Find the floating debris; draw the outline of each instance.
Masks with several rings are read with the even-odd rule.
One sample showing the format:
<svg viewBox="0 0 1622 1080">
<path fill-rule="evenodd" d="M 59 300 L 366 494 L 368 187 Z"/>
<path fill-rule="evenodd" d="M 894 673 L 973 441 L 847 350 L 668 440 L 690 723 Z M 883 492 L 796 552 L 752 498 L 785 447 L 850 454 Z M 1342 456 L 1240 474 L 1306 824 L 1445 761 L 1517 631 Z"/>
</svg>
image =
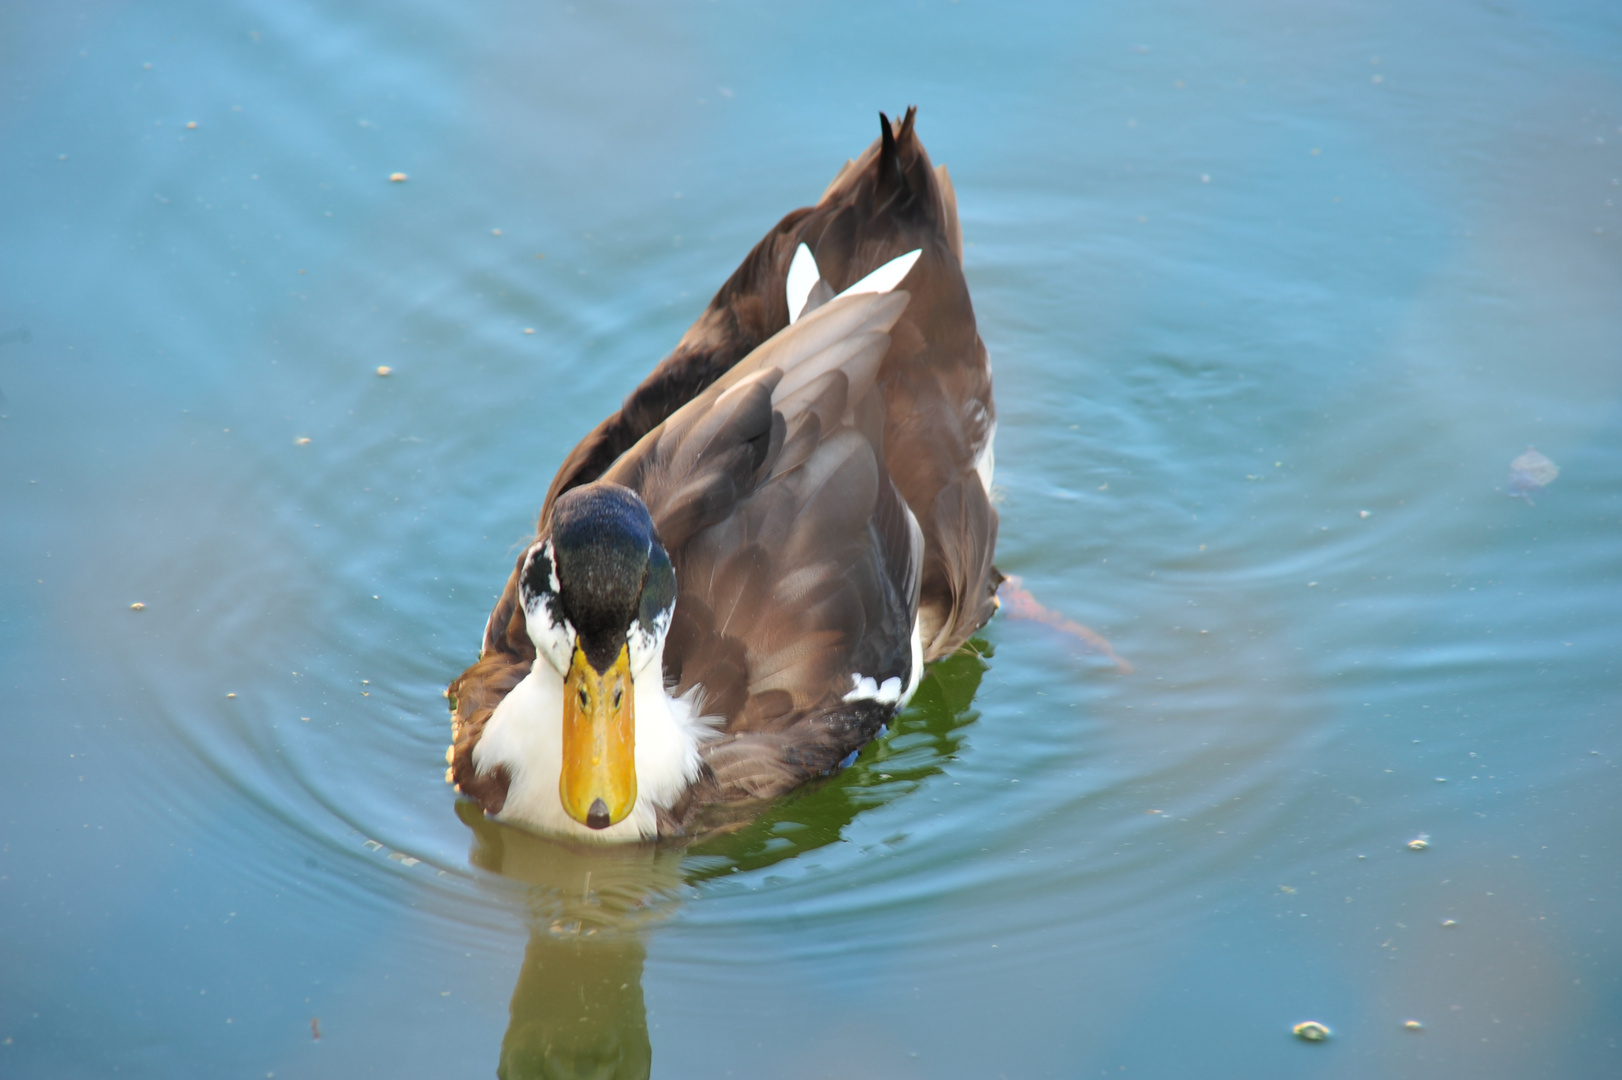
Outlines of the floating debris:
<svg viewBox="0 0 1622 1080">
<path fill-rule="evenodd" d="M 393 183 L 402 183 L 408 181 L 409 177 L 406 173 L 398 171 L 390 174 L 389 181 Z"/>
<path fill-rule="evenodd" d="M 392 374 L 392 368 L 386 365 L 381 365 L 376 368 L 376 374 L 381 377 L 387 377 Z"/>
<path fill-rule="evenodd" d="M 194 130 L 198 128 L 198 123 L 195 121 L 188 121 L 185 126 L 189 130 Z"/>
<path fill-rule="evenodd" d="M 1408 842 L 1407 846 L 1410 850 L 1417 851 L 1422 851 L 1427 849 L 1429 845 L 1428 841 L 1429 839 L 1428 834 L 1421 834 L 1420 836 Z"/>
<path fill-rule="evenodd" d="M 310 444 L 312 440 L 308 437 L 296 437 L 293 443 L 298 446 L 304 446 Z"/>
<path fill-rule="evenodd" d="M 320 1041 L 321 1035 L 319 1017 L 311 1017 L 310 1024 L 313 1041 Z"/>
<path fill-rule="evenodd" d="M 135 611 L 143 611 L 146 605 L 142 602 L 135 602 L 130 605 L 130 610 Z"/>
<path fill-rule="evenodd" d="M 1560 469 L 1553 461 L 1530 446 L 1527 451 L 1510 462 L 1510 474 L 1508 480 L 1508 491 L 1511 496 L 1524 498 L 1530 506 L 1533 501 L 1530 494 L 1542 490 L 1558 477 Z"/>
<path fill-rule="evenodd" d="M 229 692 L 225 695 L 227 699 L 235 699 L 237 696 L 235 692 Z"/>
<path fill-rule="evenodd" d="M 525 335 L 532 335 L 535 333 L 535 329 L 531 327 L 527 327 L 522 330 Z"/>
<path fill-rule="evenodd" d="M 1292 1030 L 1297 1037 L 1310 1042 L 1319 1042 L 1327 1040 L 1331 1034 L 1330 1029 L 1324 1024 L 1314 1021 L 1306 1021 L 1295 1025 Z"/>
<path fill-rule="evenodd" d="M 1410 1019 L 1404 1022 L 1403 1027 L 1409 1031 L 1419 1031 L 1423 1030 L 1423 1024 L 1417 1020 Z"/>
<path fill-rule="evenodd" d="M 1368 519 L 1371 515 L 1371 511 L 1365 510 L 1360 510 L 1359 515 L 1360 519 Z"/>
<path fill-rule="evenodd" d="M 1459 926 L 1456 920 L 1450 918 L 1442 920 L 1440 925 L 1445 928 L 1451 928 Z"/>
</svg>

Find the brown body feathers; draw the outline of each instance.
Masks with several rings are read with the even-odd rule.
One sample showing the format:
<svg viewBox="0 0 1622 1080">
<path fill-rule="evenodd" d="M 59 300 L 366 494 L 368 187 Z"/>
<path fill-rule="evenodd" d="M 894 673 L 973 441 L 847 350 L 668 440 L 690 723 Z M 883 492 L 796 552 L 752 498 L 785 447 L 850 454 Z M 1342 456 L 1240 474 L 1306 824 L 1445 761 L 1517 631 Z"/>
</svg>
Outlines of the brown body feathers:
<svg viewBox="0 0 1622 1080">
<path fill-rule="evenodd" d="M 664 676 L 677 695 L 697 688 L 705 715 L 719 718 L 719 736 L 703 744 L 701 777 L 677 804 L 659 811 L 660 834 L 683 832 L 704 807 L 772 797 L 834 767 L 894 716 L 895 703 L 848 697 L 854 674 L 909 679 L 914 615 L 925 661 L 951 652 L 991 617 L 998 574 L 992 565 L 998 522 L 986 489 L 995 423 L 989 368 L 965 282 L 955 194 L 944 167 L 934 168 L 913 130 L 914 110 L 897 123 L 883 121 L 881 138 L 841 170 L 816 205 L 787 214 L 753 249 L 668 357 L 568 455 L 548 490 L 536 531 L 548 535 L 551 505 L 563 491 L 601 479 L 624 484 L 641 494 L 675 566 L 678 598 L 664 653 Z M 477 775 L 472 752 L 492 712 L 536 659 L 518 596 L 517 566 L 486 625 L 480 659 L 450 686 L 455 721 L 450 773 L 460 791 L 499 813 L 508 787 L 502 770 Z M 805 316 L 791 328 L 785 280 L 799 244 L 809 247 L 822 277 Z M 917 248 L 922 253 L 896 293 L 826 301 L 886 262 Z"/>
</svg>

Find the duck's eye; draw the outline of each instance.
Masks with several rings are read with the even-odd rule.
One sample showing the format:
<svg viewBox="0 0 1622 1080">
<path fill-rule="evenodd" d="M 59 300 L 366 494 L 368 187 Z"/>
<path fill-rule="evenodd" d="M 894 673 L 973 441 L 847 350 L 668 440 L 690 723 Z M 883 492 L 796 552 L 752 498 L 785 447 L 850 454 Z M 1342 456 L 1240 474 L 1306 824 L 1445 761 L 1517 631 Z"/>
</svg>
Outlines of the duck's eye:
<svg viewBox="0 0 1622 1080">
<path fill-rule="evenodd" d="M 616 686 L 613 698 L 613 704 L 616 709 L 620 707 L 623 696 L 623 688 Z"/>
<path fill-rule="evenodd" d="M 589 708 L 589 698 L 587 692 L 584 688 L 580 688 L 577 692 L 580 708 L 584 710 Z"/>
</svg>

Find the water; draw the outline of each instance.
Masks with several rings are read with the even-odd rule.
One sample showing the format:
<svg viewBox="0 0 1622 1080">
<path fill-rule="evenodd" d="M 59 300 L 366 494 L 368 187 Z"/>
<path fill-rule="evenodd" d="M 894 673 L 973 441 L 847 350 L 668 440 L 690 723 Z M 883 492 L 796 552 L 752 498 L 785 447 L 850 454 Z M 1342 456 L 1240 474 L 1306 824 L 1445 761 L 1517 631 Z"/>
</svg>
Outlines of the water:
<svg viewBox="0 0 1622 1080">
<path fill-rule="evenodd" d="M 7 780 L 0 792 L 0 1073 L 8 1077 L 148 1076 L 567 1075 L 607 1063 L 661 1077 L 1610 1077 L 1622 1074 L 1622 812 L 1617 793 L 1622 517 L 1622 17 L 1601 3 L 992 6 L 539 5 L 17 4 L 0 9 L 0 236 L 1 684 Z M 1001 563 L 1043 603 L 1107 636 L 1132 674 L 1041 623 L 1001 618 L 922 685 L 917 705 L 850 770 L 735 835 L 687 850 L 584 853 L 479 821 L 443 785 L 444 686 L 474 655 L 485 615 L 562 454 L 666 352 L 752 243 L 908 103 L 960 193 L 969 280 L 998 381 Z M 1561 467 L 1548 489 L 1512 498 L 1509 463 L 1532 445 Z M 1334 1030 L 1322 1046 L 1290 1036 L 1304 1019 Z"/>
</svg>

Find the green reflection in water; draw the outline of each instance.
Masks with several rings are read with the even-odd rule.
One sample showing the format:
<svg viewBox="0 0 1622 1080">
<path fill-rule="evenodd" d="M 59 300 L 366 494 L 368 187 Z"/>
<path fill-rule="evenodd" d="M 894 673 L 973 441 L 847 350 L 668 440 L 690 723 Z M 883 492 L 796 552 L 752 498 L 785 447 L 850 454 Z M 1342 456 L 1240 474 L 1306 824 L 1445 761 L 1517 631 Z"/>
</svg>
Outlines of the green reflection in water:
<svg viewBox="0 0 1622 1080">
<path fill-rule="evenodd" d="M 503 1080 L 527 1080 L 531 1078 L 649 1078 L 652 1060 L 641 980 L 645 955 L 644 943 L 636 936 L 597 941 L 575 938 L 557 939 L 533 929 L 510 1005 L 510 1022 L 502 1044 L 497 1074 Z"/>
<path fill-rule="evenodd" d="M 672 911 L 682 883 L 680 851 L 660 845 L 587 845 L 531 834 L 487 820 L 472 801 L 457 804 L 458 817 L 474 831 L 470 863 L 523 885 L 531 933 L 510 1005 L 510 1021 L 501 1046 L 497 1075 L 505 1080 L 540 1078 L 647 1078 L 651 1072 L 651 1053 L 641 979 L 646 950 L 640 931 Z"/>
<path fill-rule="evenodd" d="M 850 767 L 805 791 L 771 805 L 758 816 L 684 847 L 678 844 L 588 845 L 528 833 L 487 820 L 471 800 L 457 803 L 457 815 L 473 832 L 471 864 L 524 886 L 531 934 L 513 996 L 496 1074 L 504 1080 L 647 1080 L 653 1063 L 641 979 L 646 952 L 643 932 L 674 910 L 685 887 L 728 873 L 756 870 L 836 841 L 860 812 L 911 792 L 955 755 L 965 727 L 979 716 L 970 708 L 992 650 L 983 639 L 973 639 L 964 650 L 931 666 L 909 705 L 887 734 L 868 745 Z"/>
<path fill-rule="evenodd" d="M 940 773 L 957 752 L 965 727 L 979 717 L 971 706 L 993 650 L 986 640 L 974 637 L 963 649 L 930 667 L 905 711 L 893 722 L 888 733 L 868 744 L 848 768 L 777 802 L 735 830 L 709 835 L 690 846 L 682 875 L 691 885 L 726 874 L 757 870 L 838 841 L 847 826 L 862 810 L 883 804 L 915 790 L 925 778 Z"/>
</svg>

